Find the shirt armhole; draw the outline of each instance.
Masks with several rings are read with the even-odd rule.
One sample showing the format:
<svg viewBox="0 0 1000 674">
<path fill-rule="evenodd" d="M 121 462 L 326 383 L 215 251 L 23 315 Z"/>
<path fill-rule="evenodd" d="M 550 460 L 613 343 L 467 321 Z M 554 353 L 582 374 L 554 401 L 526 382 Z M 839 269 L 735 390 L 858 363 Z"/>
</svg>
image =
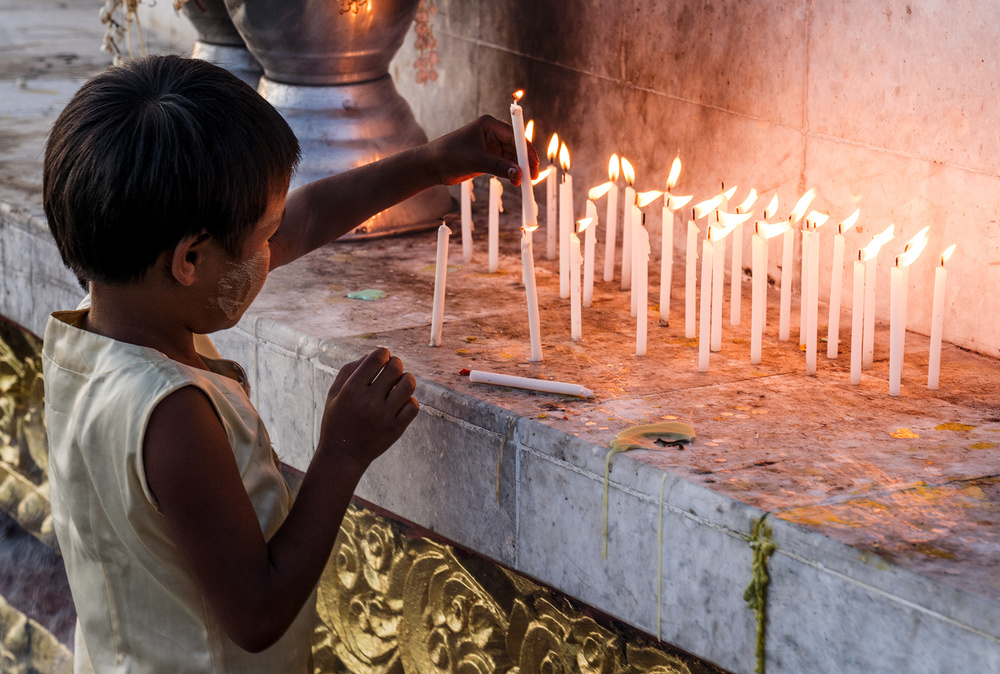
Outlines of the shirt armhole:
<svg viewBox="0 0 1000 674">
<path fill-rule="evenodd" d="M 158 514 L 163 515 L 158 502 L 149 485 L 145 471 L 144 449 L 145 445 L 145 436 L 150 418 L 154 410 L 166 397 L 183 388 L 190 386 L 198 389 L 204 394 L 210 403 L 217 418 L 222 425 L 232 450 L 234 439 L 233 433 L 230 427 L 223 418 L 216 402 L 210 394 L 196 382 L 186 381 L 177 386 L 164 390 L 148 408 L 141 422 L 141 441 L 136 453 L 136 474 L 145 498 Z"/>
</svg>

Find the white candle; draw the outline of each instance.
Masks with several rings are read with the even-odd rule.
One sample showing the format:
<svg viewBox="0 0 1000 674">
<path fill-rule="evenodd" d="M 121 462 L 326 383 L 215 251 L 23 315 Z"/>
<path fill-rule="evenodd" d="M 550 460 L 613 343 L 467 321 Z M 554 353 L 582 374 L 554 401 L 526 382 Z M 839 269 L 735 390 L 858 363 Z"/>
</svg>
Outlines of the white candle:
<svg viewBox="0 0 1000 674">
<path fill-rule="evenodd" d="M 583 307 L 589 308 L 592 304 L 594 283 L 594 274 L 596 239 L 595 231 L 597 226 L 597 210 L 593 200 L 588 199 L 586 203 L 586 218 L 591 222 L 585 227 L 584 242 L 584 264 L 583 287 Z"/>
<path fill-rule="evenodd" d="M 564 142 L 560 149 L 560 162 L 564 172 L 559 194 L 559 220 L 560 224 L 559 241 L 560 297 L 564 299 L 570 297 L 570 236 L 572 232 L 575 215 L 573 206 L 572 177 L 569 173 L 570 164 L 569 153 Z"/>
<path fill-rule="evenodd" d="M 865 271 L 865 286 L 862 346 L 862 369 L 869 369 L 873 366 L 874 348 L 875 303 L 876 297 L 878 254 L 882 246 L 894 237 L 894 225 L 890 224 L 882 233 L 875 235 L 865 250 L 863 257 L 866 266 Z"/>
<path fill-rule="evenodd" d="M 673 263 L 674 213 L 670 207 L 670 200 L 668 195 L 661 212 L 661 251 L 659 307 L 659 323 L 664 326 L 669 326 L 670 304 L 670 296 L 671 292 Z"/>
<path fill-rule="evenodd" d="M 542 356 L 539 311 L 532 246 L 532 232 L 537 225 L 531 228 L 522 228 L 521 248 L 522 258 L 522 274 L 526 292 L 529 326 L 530 350 L 531 350 L 530 361 L 535 362 L 542 362 Z"/>
<path fill-rule="evenodd" d="M 473 255 L 473 243 L 472 236 L 473 226 L 471 212 L 471 204 L 475 199 L 473 189 L 473 181 L 471 179 L 461 182 L 461 195 L 460 202 L 463 261 L 467 263 L 471 262 Z"/>
<path fill-rule="evenodd" d="M 557 253 L 558 229 L 557 210 L 556 189 L 558 182 L 558 171 L 555 164 L 559 147 L 559 139 L 557 134 L 553 134 L 547 149 L 547 156 L 549 160 L 551 172 L 546 182 L 547 207 L 546 234 L 547 247 L 546 252 L 546 259 L 555 261 Z"/>
<path fill-rule="evenodd" d="M 730 285 L 730 325 L 739 326 L 741 322 L 742 296 L 742 276 L 743 272 L 742 265 L 743 243 L 743 223 L 737 223 L 732 235 L 731 274 Z M 757 198 L 757 193 L 755 189 L 751 189 L 747 199 L 735 209 L 737 214 L 748 214 Z"/>
<path fill-rule="evenodd" d="M 687 232 L 685 267 L 685 338 L 690 339 L 696 338 L 696 329 L 695 325 L 696 315 L 695 309 L 696 301 L 696 274 L 697 252 L 697 242 L 699 231 L 692 212 L 692 219 L 688 221 Z"/>
<path fill-rule="evenodd" d="M 513 94 L 513 101 L 510 107 L 516 152 L 521 174 L 520 184 L 522 193 L 522 226 L 526 227 L 537 225 L 537 219 L 536 215 L 537 209 L 531 184 L 531 177 L 527 151 L 527 147 L 522 108 L 517 104 L 523 95 L 523 91 L 519 90 Z"/>
<path fill-rule="evenodd" d="M 713 239 L 714 252 L 712 287 L 711 328 L 711 351 L 720 351 L 722 339 L 722 308 L 723 301 L 726 237 L 723 235 Z M 718 219 L 718 210 L 715 215 Z"/>
<path fill-rule="evenodd" d="M 909 265 L 919 256 L 926 244 L 929 227 L 925 228 L 909 241 L 901 254 L 896 257 L 895 264 L 891 270 L 890 311 L 890 360 L 889 395 L 894 396 L 900 395 L 901 377 L 904 357 L 907 310 L 908 278 Z"/>
<path fill-rule="evenodd" d="M 499 215 L 503 210 L 501 198 L 503 191 L 503 186 L 498 178 L 492 177 L 489 182 L 490 191 L 489 196 L 488 244 L 488 273 L 496 273 L 498 269 L 499 241 Z"/>
<path fill-rule="evenodd" d="M 438 229 L 437 247 L 435 269 L 435 279 L 432 314 L 430 346 L 436 347 L 441 346 L 448 260 L 448 247 L 451 230 L 443 223 Z"/>
<path fill-rule="evenodd" d="M 800 262 L 800 285 L 799 340 L 800 347 L 806 344 L 805 336 L 807 332 L 807 315 L 808 311 L 807 307 L 809 295 L 809 285 L 810 278 L 807 270 L 809 253 L 807 249 L 808 243 L 807 229 L 808 223 L 804 223 L 802 228 L 800 241 L 801 245 Z"/>
<path fill-rule="evenodd" d="M 750 360 L 751 364 L 759 364 L 761 360 L 763 325 L 763 315 L 765 311 L 766 266 L 764 254 L 766 249 L 766 242 L 759 234 L 759 222 L 752 237 L 752 294 L 751 317 L 751 353 Z"/>
<path fill-rule="evenodd" d="M 859 250 L 859 259 L 854 261 L 852 309 L 851 354 L 851 366 L 850 383 L 857 386 L 860 382 L 862 363 L 863 310 L 865 285 L 865 263 L 860 258 L 862 254 Z"/>
<path fill-rule="evenodd" d="M 645 356 L 647 348 L 648 306 L 648 263 L 650 252 L 649 236 L 645 226 L 640 224 L 635 231 L 636 236 L 633 241 L 634 247 L 638 249 L 639 253 L 636 263 L 637 267 L 636 282 L 638 286 L 637 299 L 638 303 L 636 341 L 636 356 Z"/>
<path fill-rule="evenodd" d="M 581 306 L 582 302 L 581 281 L 582 256 L 581 251 L 581 243 L 577 232 L 570 232 L 570 242 L 571 290 L 570 294 L 571 316 L 571 337 L 573 341 L 580 341 L 582 337 L 582 313 Z"/>
<path fill-rule="evenodd" d="M 633 234 L 633 252 L 632 273 L 631 314 L 633 318 L 641 313 L 638 294 L 634 291 L 639 278 L 639 262 L 641 257 L 646 256 L 647 260 L 645 265 L 647 277 L 646 282 L 646 290 L 648 298 L 648 253 L 642 246 L 636 245 L 641 231 L 645 226 L 645 214 L 640 211 L 662 196 L 664 192 L 657 190 L 653 190 L 637 194 L 635 200 L 631 219 Z"/>
<path fill-rule="evenodd" d="M 828 220 L 828 215 L 812 211 L 807 218 L 806 226 L 803 230 L 803 240 L 808 242 L 806 246 L 808 259 L 804 267 L 808 279 L 807 290 L 807 295 L 803 304 L 803 308 L 806 315 L 806 333 L 805 337 L 806 351 L 807 374 L 815 376 L 818 345 L 818 293 L 820 236 L 818 229 Z"/>
<path fill-rule="evenodd" d="M 793 253 L 795 229 L 789 226 L 782 239 L 782 264 L 780 282 L 779 340 L 786 341 L 790 338 L 790 318 Z M 788 224 L 791 225 L 791 217 Z"/>
<path fill-rule="evenodd" d="M 838 357 L 839 341 L 839 332 L 843 277 L 844 252 L 846 244 L 844 234 L 852 228 L 857 221 L 861 210 L 857 209 L 838 225 L 838 232 L 834 239 L 834 250 L 831 274 L 831 283 L 828 325 L 828 338 L 827 358 L 834 358 Z"/>
<path fill-rule="evenodd" d="M 711 334 L 711 311 L 712 277 L 714 263 L 713 258 L 713 245 L 710 239 L 711 232 L 710 227 L 702 244 L 702 257 L 699 322 L 699 372 L 707 372 L 709 368 L 709 357 Z"/>
<path fill-rule="evenodd" d="M 636 192 L 632 186 L 635 178 L 634 170 L 630 162 L 623 157 L 621 161 L 622 168 L 627 185 L 625 189 L 623 216 L 623 226 L 621 278 L 621 290 L 627 290 L 631 289 L 631 279 L 632 251 L 631 247 L 633 230 L 631 220 L 632 213 L 630 206 L 635 203 Z"/>
<path fill-rule="evenodd" d="M 943 331 L 943 324 L 947 271 L 945 265 L 957 246 L 952 245 L 941 254 L 940 265 L 936 267 L 932 309 L 932 322 L 930 338 L 930 346 L 927 388 L 934 390 L 938 388 L 939 383 L 940 365 Z"/>
<path fill-rule="evenodd" d="M 612 154 L 609 163 L 609 173 L 610 189 L 608 194 L 605 236 L 605 254 L 603 280 L 608 283 L 614 280 L 614 265 L 616 250 L 616 241 L 618 198 L 618 184 L 620 160 L 616 154 Z"/>
<path fill-rule="evenodd" d="M 638 299 L 637 288 L 638 260 L 641 254 L 640 247 L 637 243 L 638 231 L 642 226 L 643 215 L 637 205 L 633 204 L 631 207 L 626 206 L 632 212 L 627 220 L 632 233 L 630 246 L 631 254 L 631 262 L 630 269 L 631 273 L 630 292 L 630 314 L 634 319 L 637 315 Z"/>
<path fill-rule="evenodd" d="M 593 397 L 593 391 L 578 384 L 537 379 L 472 370 L 469 374 L 470 382 L 525 389 L 542 392 L 583 397 Z"/>
</svg>

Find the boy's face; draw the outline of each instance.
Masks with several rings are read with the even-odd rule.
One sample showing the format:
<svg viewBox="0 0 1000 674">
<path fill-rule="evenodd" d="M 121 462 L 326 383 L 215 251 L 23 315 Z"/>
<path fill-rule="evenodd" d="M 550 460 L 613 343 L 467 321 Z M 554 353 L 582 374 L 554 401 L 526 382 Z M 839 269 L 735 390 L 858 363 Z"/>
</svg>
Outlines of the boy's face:
<svg viewBox="0 0 1000 674">
<path fill-rule="evenodd" d="M 225 263 L 219 274 L 217 291 L 209 300 L 214 307 L 222 311 L 229 323 L 228 328 L 236 324 L 260 291 L 268 274 L 270 259 L 270 239 L 275 233 L 280 225 L 284 212 L 286 194 L 282 193 L 272 198 L 264 215 L 249 236 L 239 257 Z"/>
</svg>

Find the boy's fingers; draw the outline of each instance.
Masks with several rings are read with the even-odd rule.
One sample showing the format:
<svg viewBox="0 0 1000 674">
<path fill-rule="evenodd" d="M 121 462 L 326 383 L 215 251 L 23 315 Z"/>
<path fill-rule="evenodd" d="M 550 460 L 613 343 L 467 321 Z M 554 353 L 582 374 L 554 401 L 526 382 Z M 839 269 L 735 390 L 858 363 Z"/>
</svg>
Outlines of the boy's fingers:
<svg viewBox="0 0 1000 674">
<path fill-rule="evenodd" d="M 389 350 L 381 346 L 364 358 L 350 377 L 348 382 L 354 382 L 363 386 L 370 386 L 389 361 L 391 357 Z"/>
<path fill-rule="evenodd" d="M 381 393 L 383 397 L 387 398 L 390 392 L 397 383 L 403 374 L 403 366 L 401 360 L 396 357 L 391 357 L 387 362 L 372 385 L 373 389 Z"/>
<path fill-rule="evenodd" d="M 405 372 L 399 378 L 396 384 L 388 394 L 387 399 L 387 403 L 390 409 L 398 410 L 402 406 L 411 398 L 415 390 L 415 378 L 411 373 Z"/>
<path fill-rule="evenodd" d="M 403 404 L 396 416 L 397 421 L 406 425 L 409 425 L 416 417 L 419 411 L 419 403 L 416 399 L 411 397 L 410 399 Z"/>
</svg>

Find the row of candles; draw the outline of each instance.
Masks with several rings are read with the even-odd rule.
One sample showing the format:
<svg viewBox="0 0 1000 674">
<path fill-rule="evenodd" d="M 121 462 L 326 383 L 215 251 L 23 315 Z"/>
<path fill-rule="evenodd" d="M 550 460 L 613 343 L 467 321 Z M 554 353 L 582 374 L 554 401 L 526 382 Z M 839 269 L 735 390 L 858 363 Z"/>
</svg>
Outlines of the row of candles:
<svg viewBox="0 0 1000 674">
<path fill-rule="evenodd" d="M 559 260 L 560 297 L 570 299 L 572 340 L 582 340 L 582 309 L 591 306 L 594 283 L 598 199 L 607 197 L 603 277 L 606 282 L 614 281 L 620 173 L 625 179 L 622 237 L 621 289 L 631 291 L 631 316 L 636 318 L 636 356 L 645 356 L 647 344 L 648 267 L 651 250 L 643 209 L 663 197 L 660 262 L 659 317 L 661 324 L 669 324 L 675 216 L 693 197 L 672 195 L 682 167 L 678 157 L 673 162 L 663 191 L 635 192 L 635 171 L 627 159 L 612 155 L 609 164 L 609 181 L 588 191 L 586 217 L 576 222 L 573 207 L 573 188 L 568 149 L 554 134 L 546 152 L 551 164 L 533 180 L 529 180 L 526 139 L 531 140 L 532 124 L 525 125 L 519 101 L 524 92 L 515 92 L 511 110 L 518 160 L 522 174 L 522 273 L 527 299 L 531 361 L 542 361 L 538 302 L 534 268 L 533 235 L 538 226 L 533 186 L 546 181 L 546 258 Z M 731 238 L 730 324 L 741 324 L 743 229 L 758 198 L 754 189 L 732 214 L 726 209 L 737 188 L 724 188 L 721 194 L 693 206 L 687 225 L 685 269 L 685 337 L 699 340 L 698 371 L 708 372 L 710 351 L 721 351 L 724 278 L 727 240 Z M 795 224 L 801 229 L 801 279 L 800 342 L 805 346 L 807 374 L 815 375 L 818 343 L 819 230 L 830 217 L 814 210 L 806 213 L 816 193 L 811 189 L 801 197 L 785 221 L 771 222 L 779 203 L 775 195 L 752 226 L 751 303 L 751 364 L 760 364 L 766 319 L 768 250 L 770 240 L 780 237 L 782 257 L 780 285 L 779 340 L 790 339 L 792 270 Z M 872 368 L 874 349 L 875 290 L 880 249 L 894 238 L 894 225 L 890 225 L 859 252 L 853 266 L 853 310 L 851 349 L 851 384 L 860 384 L 861 370 Z M 923 229 L 907 243 L 891 267 L 889 395 L 899 396 L 904 349 L 909 268 L 927 245 L 929 227 Z M 827 358 L 838 356 L 840 315 L 847 232 L 858 222 L 860 209 L 840 222 L 834 240 L 827 340 Z M 947 261 L 955 249 L 954 244 L 941 254 L 934 285 L 928 388 L 937 389 L 939 381 Z M 449 228 L 443 224 L 439 229 L 431 345 L 440 346 Z M 496 177 L 489 179 L 488 264 L 491 273 L 498 271 L 498 226 L 503 186 Z M 461 187 L 462 249 L 465 262 L 472 260 L 471 179 Z M 696 330 L 697 244 L 701 220 L 707 227 L 701 248 L 700 324 Z M 562 169 L 557 192 L 556 156 Z"/>
</svg>

